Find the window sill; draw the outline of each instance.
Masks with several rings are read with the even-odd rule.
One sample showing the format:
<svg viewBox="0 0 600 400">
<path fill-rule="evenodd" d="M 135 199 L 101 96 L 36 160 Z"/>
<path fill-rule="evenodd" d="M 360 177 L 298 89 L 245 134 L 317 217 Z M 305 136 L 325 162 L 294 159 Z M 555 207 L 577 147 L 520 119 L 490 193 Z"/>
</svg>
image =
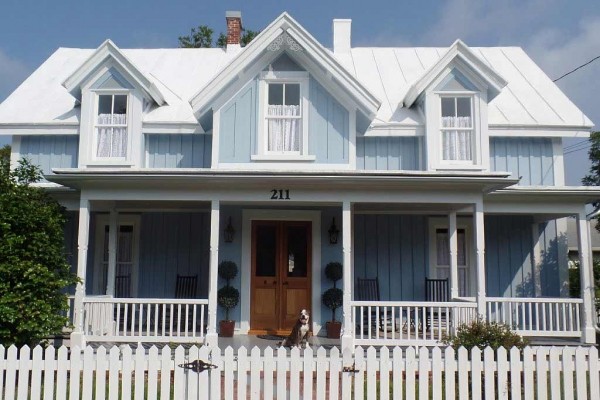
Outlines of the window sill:
<svg viewBox="0 0 600 400">
<path fill-rule="evenodd" d="M 291 162 L 296 161 L 315 161 L 317 156 L 311 155 L 278 155 L 272 154 L 274 155 L 251 155 L 251 161 L 289 161 Z"/>
<path fill-rule="evenodd" d="M 437 170 L 463 170 L 476 171 L 480 171 L 484 170 L 484 167 L 480 165 L 468 164 L 463 164 L 457 163 L 455 164 L 447 164 L 439 165 L 434 168 Z"/>
<path fill-rule="evenodd" d="M 120 160 L 95 160 L 87 163 L 87 166 L 100 167 L 133 167 L 134 163 L 130 161 Z"/>
</svg>

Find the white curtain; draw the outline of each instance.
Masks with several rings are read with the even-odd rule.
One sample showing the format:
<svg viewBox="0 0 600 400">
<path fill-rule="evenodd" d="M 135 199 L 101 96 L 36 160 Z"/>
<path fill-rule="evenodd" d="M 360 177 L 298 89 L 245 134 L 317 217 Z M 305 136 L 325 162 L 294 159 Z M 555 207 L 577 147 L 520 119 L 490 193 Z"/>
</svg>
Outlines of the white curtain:
<svg viewBox="0 0 600 400">
<path fill-rule="evenodd" d="M 281 152 L 300 151 L 300 118 L 268 118 L 268 128 L 269 132 L 268 139 L 268 151 Z M 275 117 L 280 116 L 285 117 L 300 116 L 300 106 L 294 105 L 268 105 L 268 117 Z"/>
<path fill-rule="evenodd" d="M 127 149 L 127 126 L 113 126 L 116 125 L 127 125 L 127 114 L 99 114 L 97 124 L 98 143 L 97 150 L 97 157 L 126 157 Z"/>
<path fill-rule="evenodd" d="M 443 230 L 438 230 L 436 234 L 436 251 L 437 265 L 440 266 L 450 265 L 450 257 L 449 236 L 447 231 Z M 465 241 L 465 231 L 461 229 L 457 231 L 457 264 L 460 266 L 466 266 Z"/>
<path fill-rule="evenodd" d="M 472 160 L 472 130 L 448 130 L 447 128 L 472 128 L 472 122 L 471 117 L 442 117 L 442 128 L 445 128 L 442 133 L 443 139 L 443 160 Z"/>
</svg>

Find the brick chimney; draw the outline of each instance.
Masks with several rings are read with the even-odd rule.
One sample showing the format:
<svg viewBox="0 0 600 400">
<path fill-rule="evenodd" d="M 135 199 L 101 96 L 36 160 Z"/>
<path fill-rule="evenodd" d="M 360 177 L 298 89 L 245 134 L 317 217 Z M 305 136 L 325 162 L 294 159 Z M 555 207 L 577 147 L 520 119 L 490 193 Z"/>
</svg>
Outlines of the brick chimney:
<svg viewBox="0 0 600 400">
<path fill-rule="evenodd" d="M 227 35 L 227 49 L 235 48 L 239 48 L 242 34 L 242 29 L 241 11 L 226 11 Z"/>
</svg>

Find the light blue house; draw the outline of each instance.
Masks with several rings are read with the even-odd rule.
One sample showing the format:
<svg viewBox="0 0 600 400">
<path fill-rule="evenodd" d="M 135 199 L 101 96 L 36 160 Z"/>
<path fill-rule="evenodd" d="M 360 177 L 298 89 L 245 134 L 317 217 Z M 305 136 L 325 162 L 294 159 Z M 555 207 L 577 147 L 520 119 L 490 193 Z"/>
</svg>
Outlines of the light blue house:
<svg viewBox="0 0 600 400">
<path fill-rule="evenodd" d="M 503 322 L 528 336 L 579 338 L 584 343 L 594 342 L 593 293 L 585 205 L 600 196 L 600 187 L 565 187 L 562 142 L 564 137 L 586 137 L 594 125 L 523 51 L 517 47 L 471 48 L 459 40 L 443 48 L 352 48 L 350 20 L 333 20 L 333 49 L 326 49 L 287 13 L 280 15 L 246 47 L 239 46 L 240 13 L 227 13 L 228 43 L 225 49 L 121 49 L 108 40 L 95 50 L 58 48 L 0 107 L 0 134 L 12 135 L 13 162 L 25 156 L 41 166 L 47 179 L 42 185 L 71 212 L 65 236 L 72 265 L 84 282 L 75 291 L 73 343 L 99 341 L 215 342 L 222 311 L 217 307 L 218 265 L 223 260 L 235 261 L 240 272 L 232 284 L 241 292 L 241 302 L 232 312 L 238 334 L 289 331 L 303 307 L 311 312 L 312 330 L 318 335 L 331 315 L 321 302 L 322 293 L 333 285 L 324 276 L 324 266 L 333 261 L 343 263 L 344 277 L 338 284 L 344 292 L 342 344 L 432 344 L 461 324 L 477 317 Z M 583 266 L 581 298 L 568 298 L 567 250 L 576 245 Z M 578 243 L 567 243 L 566 217 L 576 216 Z M 365 293 L 367 283 L 378 287 L 378 293 Z"/>
</svg>

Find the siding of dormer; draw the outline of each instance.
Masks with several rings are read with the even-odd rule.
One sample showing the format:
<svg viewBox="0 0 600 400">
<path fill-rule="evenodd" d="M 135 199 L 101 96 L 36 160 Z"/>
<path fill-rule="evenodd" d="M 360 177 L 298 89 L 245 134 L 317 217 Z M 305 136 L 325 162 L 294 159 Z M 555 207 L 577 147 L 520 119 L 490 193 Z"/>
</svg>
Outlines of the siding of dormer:
<svg viewBox="0 0 600 400">
<path fill-rule="evenodd" d="M 310 163 L 321 164 L 347 164 L 349 160 L 349 112 L 324 88 L 311 76 L 309 83 L 308 138 L 309 155 L 313 155 L 317 158 Z M 219 145 L 219 163 L 251 163 L 251 155 L 257 154 L 257 135 L 259 124 L 262 120 L 258 114 L 259 107 L 258 81 L 257 78 L 247 85 L 230 101 L 220 110 Z"/>
<path fill-rule="evenodd" d="M 147 152 L 147 162 L 146 166 L 149 168 L 211 168 L 212 140 L 212 135 L 204 134 L 146 134 Z"/>
<path fill-rule="evenodd" d="M 19 153 L 21 158 L 27 158 L 35 165 L 39 166 L 44 174 L 52 174 L 52 168 L 76 168 L 78 164 L 78 157 L 79 137 L 75 135 L 28 135 L 20 137 L 20 144 Z"/>
<path fill-rule="evenodd" d="M 415 137 L 358 137 L 356 149 L 357 153 L 357 170 L 421 170 L 419 156 L 421 150 L 419 142 L 422 139 Z"/>
<path fill-rule="evenodd" d="M 521 178 L 519 185 L 536 185 L 551 186 L 555 184 L 554 169 L 553 144 L 551 138 L 523 138 L 501 137 L 492 137 L 490 140 L 490 167 L 492 171 L 502 171 L 511 172 L 513 178 Z"/>
</svg>

